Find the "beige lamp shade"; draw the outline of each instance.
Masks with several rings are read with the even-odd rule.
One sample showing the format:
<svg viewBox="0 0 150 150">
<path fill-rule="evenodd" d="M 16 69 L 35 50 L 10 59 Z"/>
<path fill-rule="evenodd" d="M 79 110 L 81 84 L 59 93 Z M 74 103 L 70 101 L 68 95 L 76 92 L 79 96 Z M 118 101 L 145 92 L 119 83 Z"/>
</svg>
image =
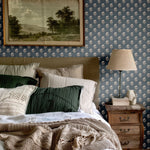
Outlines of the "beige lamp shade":
<svg viewBox="0 0 150 150">
<path fill-rule="evenodd" d="M 131 49 L 116 49 L 112 50 L 112 53 L 108 64 L 107 69 L 114 70 L 127 70 L 125 71 L 132 70 L 137 70 L 137 69 Z"/>
</svg>

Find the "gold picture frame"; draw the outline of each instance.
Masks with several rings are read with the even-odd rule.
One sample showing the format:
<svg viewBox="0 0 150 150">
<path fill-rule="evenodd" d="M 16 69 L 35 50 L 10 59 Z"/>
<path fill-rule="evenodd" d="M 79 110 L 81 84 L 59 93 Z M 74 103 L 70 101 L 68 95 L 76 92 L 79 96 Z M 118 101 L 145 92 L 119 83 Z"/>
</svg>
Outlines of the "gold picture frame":
<svg viewBox="0 0 150 150">
<path fill-rule="evenodd" d="M 59 46 L 84 46 L 84 15 L 83 11 L 84 7 L 84 0 L 3 0 L 3 25 L 4 41 L 4 45 L 24 45 Z"/>
</svg>

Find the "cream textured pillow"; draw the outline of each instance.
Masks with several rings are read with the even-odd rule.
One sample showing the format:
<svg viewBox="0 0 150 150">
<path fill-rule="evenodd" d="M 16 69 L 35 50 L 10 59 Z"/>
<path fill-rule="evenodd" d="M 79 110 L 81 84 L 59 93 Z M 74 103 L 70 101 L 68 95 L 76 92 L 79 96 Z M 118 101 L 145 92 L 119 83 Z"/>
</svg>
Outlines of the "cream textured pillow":
<svg viewBox="0 0 150 150">
<path fill-rule="evenodd" d="M 83 78 L 83 64 L 79 64 L 77 65 L 73 65 L 69 67 L 59 68 L 56 69 L 42 68 L 41 67 L 37 68 L 37 73 L 39 77 L 42 77 L 42 73 L 49 73 L 61 76 L 69 77 L 78 78 Z"/>
<path fill-rule="evenodd" d="M 25 114 L 29 99 L 30 99 L 31 94 L 35 91 L 37 87 L 32 85 L 22 85 L 24 86 L 20 86 L 15 88 L 8 88 L 10 89 L 4 88 L 0 88 L 0 115 L 20 115 Z"/>
<path fill-rule="evenodd" d="M 45 73 L 44 72 L 43 77 L 41 80 L 40 87 L 47 88 L 45 87 L 50 87 L 57 88 L 69 86 L 76 85 L 83 86 L 83 88 L 80 95 L 80 109 L 87 113 L 93 114 L 92 107 L 92 102 L 94 97 L 96 86 L 97 83 L 95 81 L 83 79 L 73 78 L 67 77 L 63 77 L 51 74 Z"/>
<path fill-rule="evenodd" d="M 39 63 L 30 63 L 32 64 L 24 65 L 0 65 L 0 74 L 11 75 L 22 76 L 26 76 L 30 77 L 35 78 L 36 73 L 36 69 L 39 65 Z"/>
</svg>

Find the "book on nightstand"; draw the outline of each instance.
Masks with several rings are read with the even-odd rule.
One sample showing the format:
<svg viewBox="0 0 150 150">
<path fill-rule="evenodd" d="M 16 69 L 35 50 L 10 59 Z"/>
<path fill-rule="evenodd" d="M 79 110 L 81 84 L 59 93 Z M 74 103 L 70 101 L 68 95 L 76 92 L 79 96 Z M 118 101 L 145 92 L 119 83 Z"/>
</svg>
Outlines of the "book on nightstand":
<svg viewBox="0 0 150 150">
<path fill-rule="evenodd" d="M 118 98 L 112 97 L 112 105 L 121 106 L 126 106 L 130 105 L 130 103 L 128 97 L 120 98 Z"/>
</svg>

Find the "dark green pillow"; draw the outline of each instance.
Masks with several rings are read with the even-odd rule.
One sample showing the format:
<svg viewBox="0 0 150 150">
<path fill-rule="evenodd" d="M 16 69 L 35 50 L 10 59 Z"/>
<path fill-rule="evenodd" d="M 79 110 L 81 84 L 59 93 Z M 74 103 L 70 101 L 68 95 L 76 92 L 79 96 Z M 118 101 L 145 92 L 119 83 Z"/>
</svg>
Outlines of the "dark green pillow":
<svg viewBox="0 0 150 150">
<path fill-rule="evenodd" d="M 30 77 L 23 77 L 19 76 L 5 75 L 0 74 L 0 88 L 14 88 L 18 86 L 27 85 L 36 85 L 37 83 L 38 82 L 34 79 Z"/>
<path fill-rule="evenodd" d="M 27 109 L 26 114 L 32 114 L 48 112 L 55 112 L 59 111 L 68 112 L 74 112 L 78 111 L 79 105 L 79 100 L 82 87 L 80 86 L 67 86 L 69 87 L 57 88 L 42 88 L 38 87 L 36 91 L 31 95 L 28 105 Z"/>
</svg>

